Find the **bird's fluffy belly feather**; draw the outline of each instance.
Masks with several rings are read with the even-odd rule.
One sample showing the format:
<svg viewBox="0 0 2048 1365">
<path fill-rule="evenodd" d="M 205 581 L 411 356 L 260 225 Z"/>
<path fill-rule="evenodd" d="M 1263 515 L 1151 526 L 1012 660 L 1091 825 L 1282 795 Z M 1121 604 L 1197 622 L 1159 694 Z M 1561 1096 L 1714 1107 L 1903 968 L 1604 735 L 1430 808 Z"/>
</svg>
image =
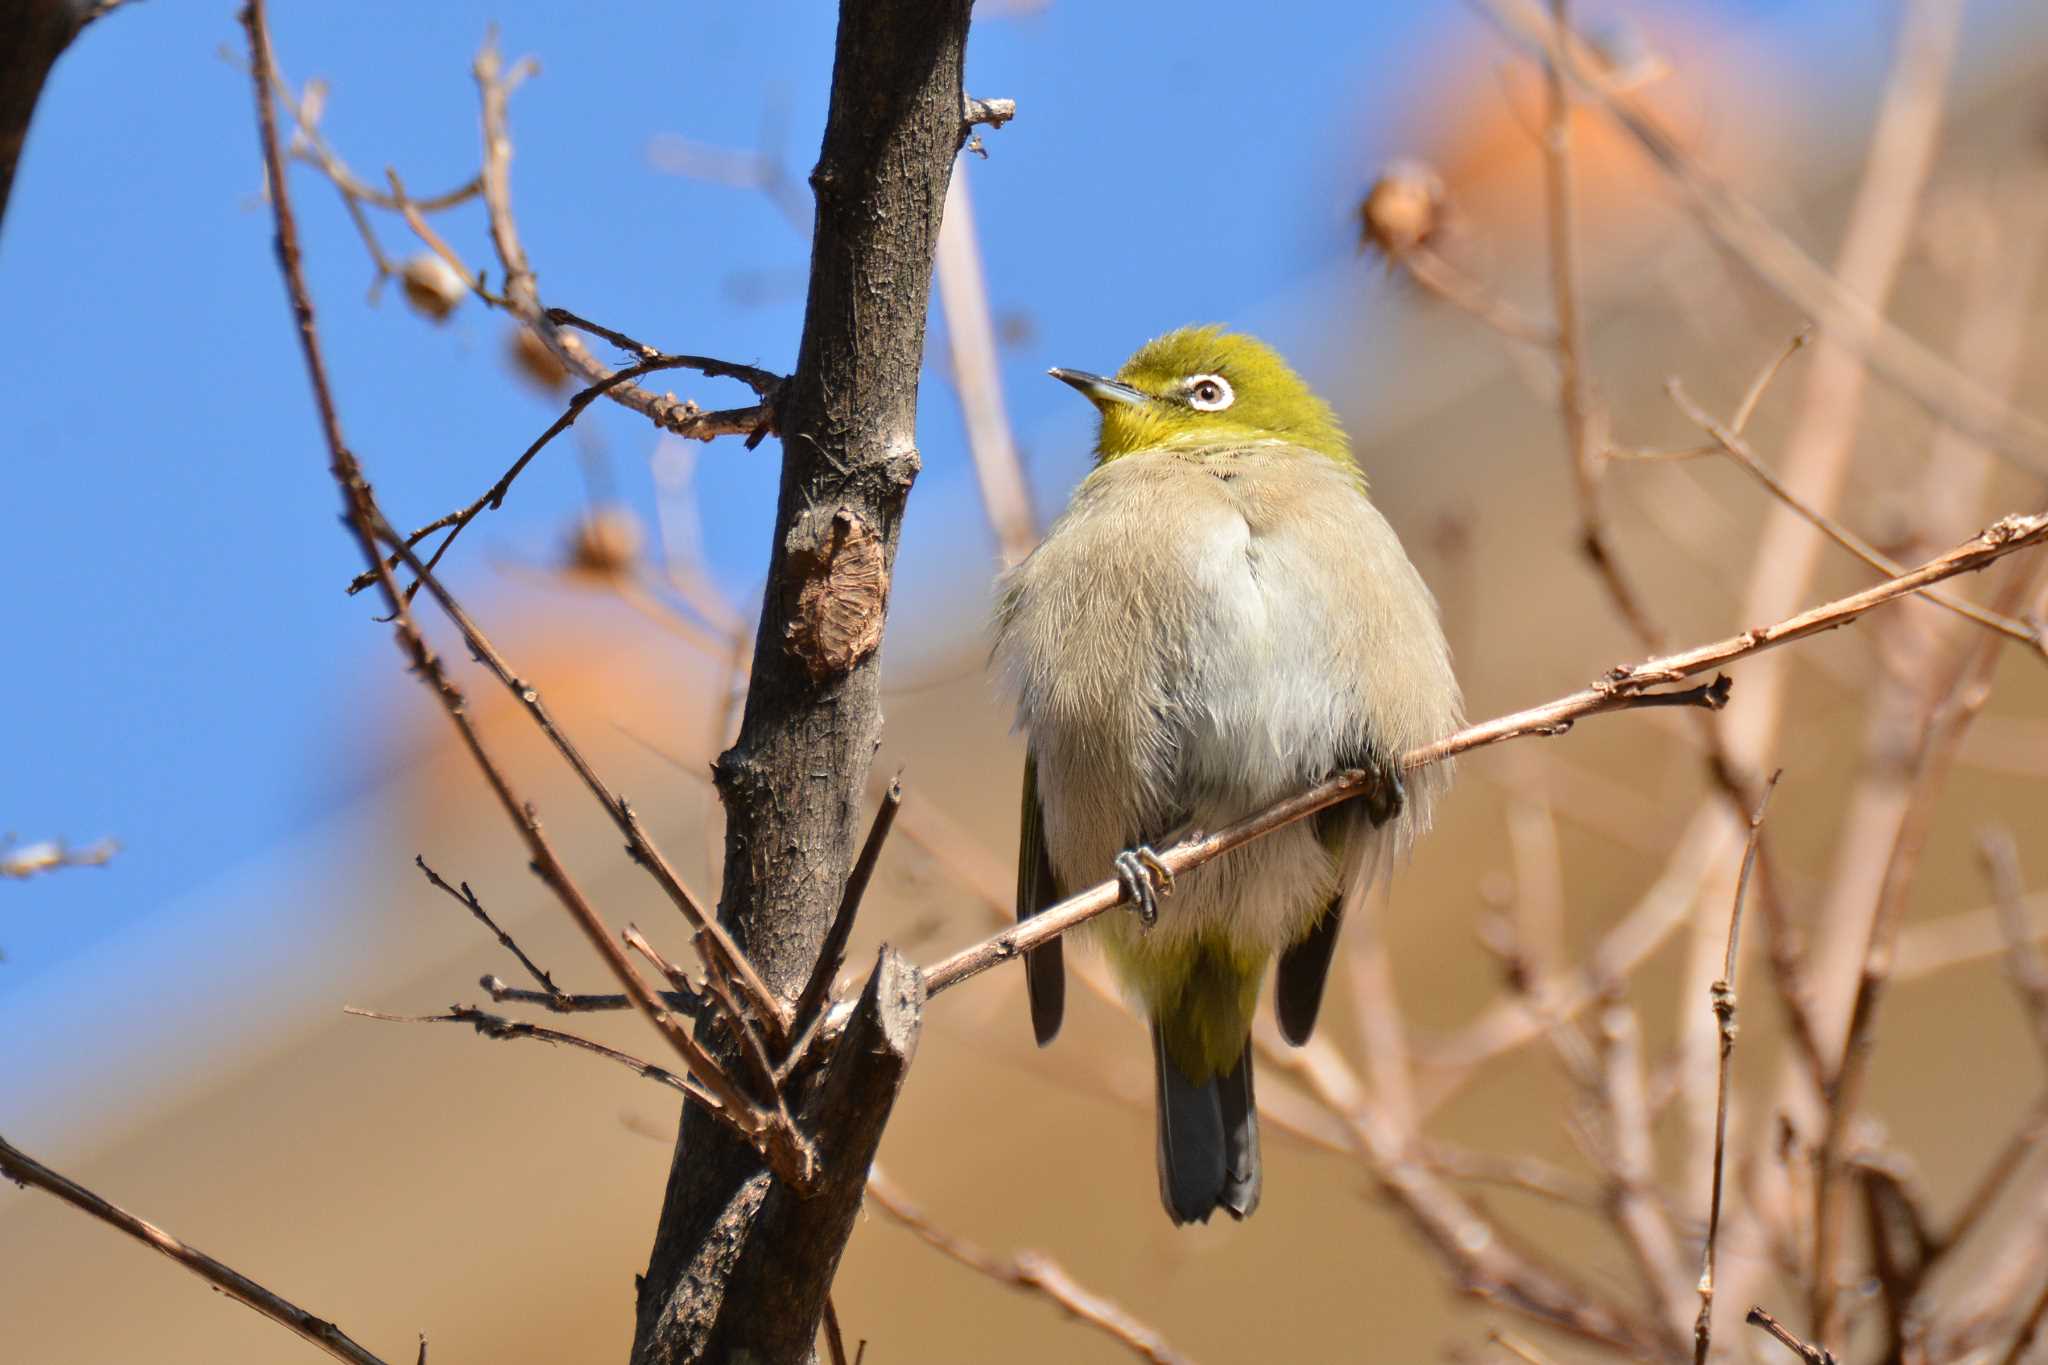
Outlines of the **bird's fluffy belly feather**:
<svg viewBox="0 0 2048 1365">
<path fill-rule="evenodd" d="M 1362 697 L 1331 665 L 1333 633 L 1363 627 L 1345 616 L 1357 594 L 1332 577 L 1346 562 L 1297 532 L 1300 516 L 1259 521 L 1256 488 L 1191 470 L 1195 513 L 1162 536 L 1150 479 L 1082 503 L 1015 583 L 1014 613 L 998 649 L 1021 686 L 1020 715 L 1036 751 L 1048 850 L 1062 886 L 1072 890 L 1105 878 L 1118 851 L 1141 842 L 1162 842 L 1188 828 L 1216 829 L 1358 758 L 1368 738 Z M 1336 861 L 1305 821 L 1182 876 L 1152 931 L 1141 934 L 1133 915 L 1111 915 L 1094 922 L 1141 974 L 1144 957 L 1181 951 L 1190 939 L 1224 936 L 1240 950 L 1269 953 L 1300 937 L 1335 892 Z M 1374 512 L 1354 490 L 1334 477 L 1320 493 Z"/>
</svg>

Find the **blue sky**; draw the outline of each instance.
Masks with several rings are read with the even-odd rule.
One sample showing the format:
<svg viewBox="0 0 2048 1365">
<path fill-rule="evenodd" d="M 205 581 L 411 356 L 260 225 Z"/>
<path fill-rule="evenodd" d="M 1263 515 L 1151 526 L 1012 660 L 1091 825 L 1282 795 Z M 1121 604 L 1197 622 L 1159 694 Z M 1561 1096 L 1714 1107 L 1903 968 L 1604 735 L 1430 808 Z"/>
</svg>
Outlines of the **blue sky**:
<svg viewBox="0 0 2048 1365">
<path fill-rule="evenodd" d="M 369 603 L 339 591 L 353 571 L 273 264 L 234 4 L 150 0 L 97 24 L 59 64 L 28 144 L 0 241 L 8 496 L 0 505 L 0 579 L 9 585 L 11 667 L 0 671 L 0 833 L 123 842 L 112 866 L 0 887 L 0 997 L 280 842 L 357 790 L 377 769 L 363 757 L 404 683 Z M 1051 363 L 1108 369 L 1146 336 L 1189 320 L 1226 320 L 1290 339 L 1314 335 L 1312 285 L 1336 272 L 1371 302 L 1374 272 L 1351 255 L 1349 208 L 1437 57 L 1484 34 L 1464 5 L 1309 3 L 1255 7 L 1061 1 L 977 21 L 967 73 L 974 94 L 1016 98 L 1021 113 L 968 168 L 997 312 L 1027 315 L 1032 335 L 1004 353 L 1008 404 L 1044 508 L 1074 479 L 1088 436 L 1087 413 L 1040 372 Z M 512 7 L 449 0 L 429 5 L 276 6 L 276 43 L 288 76 L 328 80 L 327 134 L 366 178 L 394 163 L 417 194 L 465 179 L 478 159 L 470 58 L 494 21 L 507 56 L 536 55 L 543 71 L 513 99 L 514 195 L 545 298 L 660 345 L 787 369 L 799 328 L 805 243 L 762 196 L 658 173 L 647 152 L 658 133 L 747 149 L 772 125 L 798 182 L 814 157 L 830 65 L 832 7 L 810 0 L 718 5 Z M 417 523 L 472 497 L 550 420 L 553 404 L 508 381 L 501 360 L 504 321 L 468 306 L 444 327 L 429 326 L 390 295 L 368 306 L 369 263 L 333 196 L 313 173 L 294 173 L 293 190 L 347 431 L 396 521 Z M 956 411 L 942 383 L 928 383 L 920 437 L 926 468 L 913 499 L 901 582 L 915 583 L 963 555 L 988 564 Z M 465 543 L 450 576 L 479 596 L 497 584 L 494 554 L 544 555 L 586 490 L 571 443 L 558 444 Z M 698 463 L 713 567 L 744 598 L 762 560 L 778 451 L 713 445 Z M 1890 32 L 1859 5 L 1721 5 L 1720 13 L 1784 26 L 1787 42 L 1832 54 L 1821 82 L 1868 83 Z M 619 495 L 645 510 L 650 429 L 602 406 L 595 412 Z M 466 209 L 439 221 L 472 259 L 487 260 L 479 214 Z M 678 380 L 676 389 L 715 404 L 740 395 Z M 387 251 L 410 251 L 402 226 L 380 220 Z M 750 279 L 782 286 L 744 302 L 735 287 Z"/>
</svg>

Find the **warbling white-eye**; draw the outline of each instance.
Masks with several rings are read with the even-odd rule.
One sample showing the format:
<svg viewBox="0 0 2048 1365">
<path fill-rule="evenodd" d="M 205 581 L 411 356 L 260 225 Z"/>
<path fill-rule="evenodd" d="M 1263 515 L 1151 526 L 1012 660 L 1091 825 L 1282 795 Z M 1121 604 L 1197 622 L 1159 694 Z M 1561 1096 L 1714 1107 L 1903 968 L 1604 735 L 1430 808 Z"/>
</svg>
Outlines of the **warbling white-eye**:
<svg viewBox="0 0 2048 1365">
<path fill-rule="evenodd" d="M 994 658 L 1018 699 L 1018 723 L 1027 733 L 1017 911 L 1023 919 L 1115 872 L 1140 912 L 1100 915 L 1086 928 L 1150 1019 L 1157 1074 L 1158 1169 L 1162 1199 L 1174 1222 L 1203 1221 L 1218 1207 L 1241 1219 L 1257 1206 L 1261 1181 L 1249 1031 L 1266 965 L 1277 955 L 1276 1002 L 1281 1034 L 1298 1046 L 1312 1034 L 1343 913 L 1426 824 L 1450 776 L 1441 764 L 1400 778 L 1396 757 L 1458 728 L 1462 703 L 1433 598 L 1369 493 L 1334 414 L 1268 345 L 1214 326 L 1174 331 L 1145 345 L 1113 377 L 1053 369 L 1099 409 L 1096 464 L 1038 548 L 1000 582 Z M 1170 879 L 1150 847 L 1232 822 L 1347 767 L 1380 774 L 1368 793 Z M 1029 954 L 1027 977 L 1035 1035 L 1042 1046 L 1058 1032 L 1065 1004 L 1062 948 L 1057 940 Z"/>
</svg>

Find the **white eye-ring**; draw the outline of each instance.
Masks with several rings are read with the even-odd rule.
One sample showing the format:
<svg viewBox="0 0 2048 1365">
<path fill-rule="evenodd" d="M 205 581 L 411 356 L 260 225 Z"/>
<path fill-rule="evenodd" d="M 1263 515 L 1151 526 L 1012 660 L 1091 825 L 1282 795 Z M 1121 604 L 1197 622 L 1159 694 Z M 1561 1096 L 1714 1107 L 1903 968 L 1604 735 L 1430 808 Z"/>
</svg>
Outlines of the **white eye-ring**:
<svg viewBox="0 0 2048 1365">
<path fill-rule="evenodd" d="M 1218 374 L 1201 374 L 1190 377 L 1183 386 L 1190 406 L 1199 411 L 1212 412 L 1227 409 L 1234 401 L 1234 391 L 1228 381 Z"/>
</svg>

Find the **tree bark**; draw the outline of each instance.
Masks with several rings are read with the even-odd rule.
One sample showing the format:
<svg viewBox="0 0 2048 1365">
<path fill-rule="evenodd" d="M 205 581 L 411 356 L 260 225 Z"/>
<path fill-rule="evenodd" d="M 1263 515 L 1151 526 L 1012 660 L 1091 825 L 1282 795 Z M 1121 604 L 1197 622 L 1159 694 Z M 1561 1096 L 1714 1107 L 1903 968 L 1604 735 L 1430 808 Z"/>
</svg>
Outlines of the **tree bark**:
<svg viewBox="0 0 2048 1365">
<path fill-rule="evenodd" d="M 51 67 L 88 21 L 89 8 L 76 0 L 8 0 L 0 5 L 0 221 L 4 218 L 15 170 L 31 124 L 33 114 Z"/>
<path fill-rule="evenodd" d="M 721 915 L 771 987 L 792 1000 L 807 979 L 855 856 L 867 776 L 879 738 L 878 654 L 904 503 L 920 466 L 914 427 L 934 252 L 947 183 L 964 133 L 962 69 L 971 0 L 860 0 L 842 5 L 824 144 L 811 180 L 817 207 L 806 317 L 795 371 L 777 403 L 783 462 L 771 560 L 740 737 L 715 768 L 727 821 Z M 771 1179 L 754 1153 L 695 1108 L 686 1108 L 648 1269 L 640 1284 L 633 1365 L 807 1359 L 866 1175 L 914 1042 L 924 992 L 915 970 L 885 954 L 825 1074 L 791 1101 L 818 1146 L 825 1175 L 814 1198 L 800 1199 Z"/>
</svg>

